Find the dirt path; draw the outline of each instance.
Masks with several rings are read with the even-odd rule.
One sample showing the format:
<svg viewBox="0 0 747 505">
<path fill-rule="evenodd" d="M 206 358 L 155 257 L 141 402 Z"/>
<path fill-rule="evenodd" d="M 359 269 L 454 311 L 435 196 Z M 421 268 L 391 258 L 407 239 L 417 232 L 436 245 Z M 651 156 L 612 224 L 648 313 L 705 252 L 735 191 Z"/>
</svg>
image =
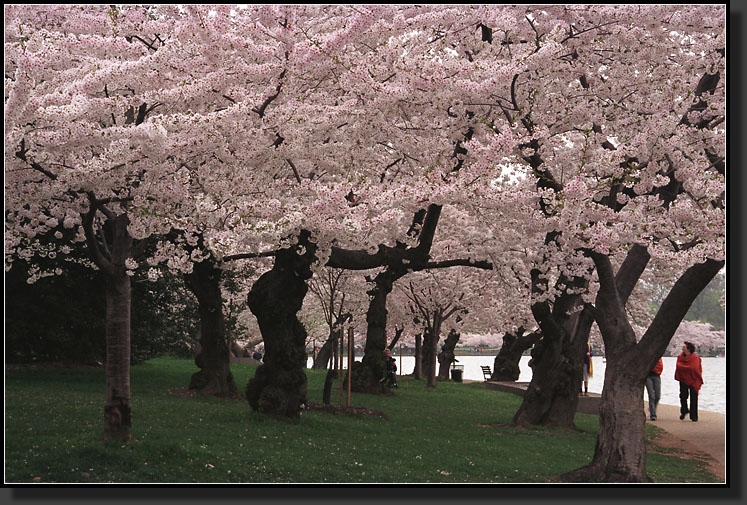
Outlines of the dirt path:
<svg viewBox="0 0 747 505">
<path fill-rule="evenodd" d="M 726 451 L 726 429 L 725 414 L 707 411 L 699 411 L 698 422 L 691 422 L 688 416 L 684 420 L 679 419 L 679 406 L 660 404 L 657 409 L 657 421 L 646 421 L 666 431 L 653 442 L 661 447 L 676 449 L 683 451 L 682 457 L 702 460 L 708 464 L 709 471 L 719 478 L 721 482 L 726 482 L 725 473 Z M 528 383 L 510 382 L 488 382 L 486 388 L 507 391 L 522 395 L 524 394 Z M 579 397 L 578 411 L 587 413 L 598 414 L 599 394 L 592 393 L 588 396 Z M 646 415 L 648 419 L 648 402 L 644 401 Z"/>
<path fill-rule="evenodd" d="M 661 404 L 657 407 L 657 421 L 646 421 L 665 430 L 665 434 L 656 439 L 655 443 L 663 447 L 678 449 L 685 453 L 684 457 L 689 457 L 702 460 L 707 463 L 711 472 L 725 483 L 726 446 L 725 415 L 720 413 L 705 411 L 699 411 L 698 422 L 691 422 L 687 416 L 683 421 L 679 419 L 679 407 Z M 647 413 L 648 403 L 644 401 Z"/>
</svg>

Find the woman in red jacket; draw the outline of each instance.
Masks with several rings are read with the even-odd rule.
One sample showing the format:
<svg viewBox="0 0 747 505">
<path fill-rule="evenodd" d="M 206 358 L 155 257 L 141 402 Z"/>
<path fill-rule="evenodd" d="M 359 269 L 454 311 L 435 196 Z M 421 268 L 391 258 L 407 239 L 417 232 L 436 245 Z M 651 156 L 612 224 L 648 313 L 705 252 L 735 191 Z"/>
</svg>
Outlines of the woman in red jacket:
<svg viewBox="0 0 747 505">
<path fill-rule="evenodd" d="M 681 421 L 689 413 L 691 421 L 695 422 L 699 419 L 697 410 L 699 390 L 703 383 L 702 374 L 701 359 L 695 352 L 695 348 L 693 344 L 689 342 L 685 342 L 683 346 L 683 350 L 677 359 L 675 375 L 675 380 L 680 381 Z M 688 410 L 688 394 L 690 397 L 690 406 Z"/>
</svg>

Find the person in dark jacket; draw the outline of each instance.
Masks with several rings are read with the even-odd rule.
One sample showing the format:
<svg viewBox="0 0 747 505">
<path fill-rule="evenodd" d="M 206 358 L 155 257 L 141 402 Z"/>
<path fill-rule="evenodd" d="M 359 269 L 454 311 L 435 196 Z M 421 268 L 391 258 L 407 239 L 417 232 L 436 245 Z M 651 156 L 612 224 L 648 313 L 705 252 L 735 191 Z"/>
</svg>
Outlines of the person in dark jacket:
<svg viewBox="0 0 747 505">
<path fill-rule="evenodd" d="M 650 420 L 654 421 L 657 420 L 657 408 L 661 395 L 661 374 L 663 370 L 663 362 L 661 357 L 657 362 L 649 373 L 646 379 L 645 386 L 647 391 L 649 402 L 649 410 Z"/>
<path fill-rule="evenodd" d="M 397 387 L 396 373 L 397 369 L 396 362 L 395 358 L 391 356 L 391 353 L 389 349 L 385 349 L 384 353 L 385 357 L 386 369 L 386 376 L 382 381 L 390 387 L 395 388 Z"/>
</svg>

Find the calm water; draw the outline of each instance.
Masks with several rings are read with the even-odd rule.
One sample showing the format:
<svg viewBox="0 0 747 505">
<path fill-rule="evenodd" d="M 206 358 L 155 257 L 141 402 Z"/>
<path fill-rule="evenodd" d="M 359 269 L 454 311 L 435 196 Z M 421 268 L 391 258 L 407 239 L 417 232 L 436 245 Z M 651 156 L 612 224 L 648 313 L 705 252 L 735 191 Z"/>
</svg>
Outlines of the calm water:
<svg viewBox="0 0 747 505">
<path fill-rule="evenodd" d="M 704 384 L 700 390 L 699 399 L 699 410 L 706 410 L 725 414 L 727 401 L 726 388 L 726 358 L 702 358 L 702 363 Z M 679 406 L 679 383 L 673 379 L 677 357 L 663 357 L 664 368 L 661 381 L 662 395 L 660 403 L 670 405 Z M 457 356 L 458 364 L 464 366 L 463 379 L 474 380 L 483 380 L 483 376 L 480 366 L 489 366 L 493 368 L 495 356 L 487 355 Z M 593 362 L 593 376 L 589 382 L 589 392 L 601 393 L 603 389 L 605 365 L 601 357 L 594 357 Z M 407 375 L 412 373 L 414 368 L 414 356 L 410 355 L 399 356 L 395 354 L 399 373 Z M 531 369 L 528 365 L 529 356 L 523 356 L 520 361 L 520 373 L 519 382 L 530 382 L 532 375 Z M 644 402 L 648 401 L 647 395 L 644 391 Z M 312 364 L 310 359 L 308 367 Z"/>
</svg>

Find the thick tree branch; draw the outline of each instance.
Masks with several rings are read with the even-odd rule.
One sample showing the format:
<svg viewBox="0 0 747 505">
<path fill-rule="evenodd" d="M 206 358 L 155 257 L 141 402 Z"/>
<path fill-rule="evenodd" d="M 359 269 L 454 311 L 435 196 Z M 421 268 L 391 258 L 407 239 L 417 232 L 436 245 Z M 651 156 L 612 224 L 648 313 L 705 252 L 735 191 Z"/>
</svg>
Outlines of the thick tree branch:
<svg viewBox="0 0 747 505">
<path fill-rule="evenodd" d="M 99 246 L 94 229 L 93 223 L 97 209 L 94 202 L 90 202 L 90 206 L 87 213 L 81 214 L 83 227 L 86 239 L 87 246 L 87 251 L 90 258 L 102 271 L 111 273 L 115 270 L 110 258 L 105 256 Z"/>
<path fill-rule="evenodd" d="M 266 109 L 279 95 L 281 91 L 283 84 L 283 79 L 286 75 L 287 69 L 284 69 L 281 73 L 279 77 L 280 82 L 278 84 L 275 90 L 275 93 L 267 97 L 259 107 L 255 107 L 251 110 L 258 114 L 260 118 L 264 117 Z M 286 60 L 288 56 L 286 53 Z"/>
<path fill-rule="evenodd" d="M 635 243 L 626 256 L 615 277 L 615 285 L 622 304 L 626 303 L 640 277 L 645 270 L 650 258 L 647 248 Z"/>
<path fill-rule="evenodd" d="M 675 332 L 696 298 L 700 293 L 725 265 L 725 260 L 716 261 L 711 258 L 702 263 L 696 264 L 687 269 L 677 280 L 667 296 L 662 303 L 654 318 L 639 343 L 636 350 L 642 356 L 661 356 L 665 350 Z"/>
</svg>

